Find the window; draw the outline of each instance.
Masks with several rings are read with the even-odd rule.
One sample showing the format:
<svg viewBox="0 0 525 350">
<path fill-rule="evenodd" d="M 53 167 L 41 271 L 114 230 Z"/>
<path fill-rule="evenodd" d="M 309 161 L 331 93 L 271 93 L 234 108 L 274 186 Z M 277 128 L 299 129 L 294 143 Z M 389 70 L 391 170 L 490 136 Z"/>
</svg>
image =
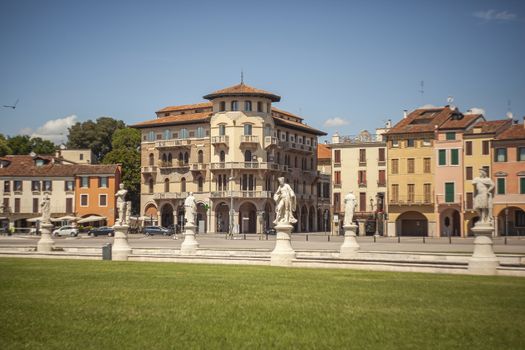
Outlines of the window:
<svg viewBox="0 0 525 350">
<path fill-rule="evenodd" d="M 198 163 L 201 163 L 202 165 L 203 161 L 203 150 L 199 150 L 198 153 Z"/>
<path fill-rule="evenodd" d="M 399 199 L 399 186 L 398 184 L 394 184 L 390 187 L 392 187 L 391 201 L 395 203 L 397 203 Z"/>
<path fill-rule="evenodd" d="M 84 157 L 84 154 L 80 153 L 79 156 L 79 160 L 81 160 L 82 161 Z"/>
<path fill-rule="evenodd" d="M 425 158 L 423 159 L 424 165 L 424 173 L 431 173 L 431 158 Z"/>
<path fill-rule="evenodd" d="M 182 128 L 179 133 L 179 138 L 182 139 L 187 139 L 189 136 L 188 129 L 184 128 Z"/>
<path fill-rule="evenodd" d="M 378 153 L 378 161 L 380 162 L 384 162 L 386 157 L 385 156 L 385 148 L 379 148 Z"/>
<path fill-rule="evenodd" d="M 148 134 L 147 140 L 151 142 L 155 140 L 155 135 L 154 131 L 149 131 Z"/>
<path fill-rule="evenodd" d="M 181 178 L 180 191 L 182 192 L 186 192 L 186 180 L 183 176 L 183 178 Z"/>
<path fill-rule="evenodd" d="M 525 212 L 521 210 L 516 210 L 515 213 L 515 226 L 518 227 L 525 227 Z"/>
<path fill-rule="evenodd" d="M 106 207 L 107 205 L 107 195 L 105 194 L 100 194 L 99 197 L 99 207 Z"/>
<path fill-rule="evenodd" d="M 465 154 L 470 156 L 471 154 L 472 156 L 472 141 L 466 141 L 465 144 Z"/>
<path fill-rule="evenodd" d="M 525 177 L 521 177 L 519 178 L 520 190 L 520 194 L 525 194 Z"/>
<path fill-rule="evenodd" d="M 472 180 L 473 178 L 473 168 L 471 167 L 466 167 L 466 180 Z"/>
<path fill-rule="evenodd" d="M 399 160 L 397 159 L 392 159 L 392 163 L 391 172 L 393 174 L 398 174 L 399 172 Z"/>
<path fill-rule="evenodd" d="M 407 172 L 410 173 L 414 173 L 415 171 L 415 159 L 413 158 L 408 158 L 407 161 Z"/>
<path fill-rule="evenodd" d="M 252 124 L 244 124 L 244 135 L 247 136 L 252 135 Z"/>
<path fill-rule="evenodd" d="M 406 147 L 414 147 L 415 143 L 415 140 L 413 139 L 407 139 L 406 142 Z"/>
<path fill-rule="evenodd" d="M 250 150 L 246 150 L 244 154 L 244 161 L 247 162 L 251 162 L 252 160 L 252 152 Z"/>
<path fill-rule="evenodd" d="M 424 202 L 427 203 L 431 203 L 431 184 L 424 184 Z"/>
<path fill-rule="evenodd" d="M 4 193 L 8 193 L 11 192 L 10 189 L 11 185 L 10 187 L 10 181 L 4 181 Z"/>
<path fill-rule="evenodd" d="M 360 192 L 359 195 L 359 208 L 361 212 L 366 212 L 366 204 L 367 206 L 366 199 L 366 192 Z"/>
<path fill-rule="evenodd" d="M 391 143 L 391 147 L 396 148 L 400 147 L 399 146 L 399 140 L 392 140 Z"/>
<path fill-rule="evenodd" d="M 473 193 L 471 192 L 467 192 L 466 195 L 466 209 L 473 209 Z"/>
<path fill-rule="evenodd" d="M 455 192 L 454 183 L 445 183 L 445 202 L 448 203 L 453 203 L 454 201 L 454 196 Z"/>
<path fill-rule="evenodd" d="M 196 137 L 199 138 L 204 138 L 205 136 L 205 131 L 203 127 L 202 126 L 198 126 L 200 127 L 197 127 L 196 132 Z"/>
<path fill-rule="evenodd" d="M 39 199 L 37 198 L 33 198 L 33 211 L 31 212 L 35 213 L 39 213 Z"/>
<path fill-rule="evenodd" d="M 84 188 L 89 188 L 89 177 L 86 177 L 84 176 L 80 178 L 81 182 L 81 187 Z"/>
<path fill-rule="evenodd" d="M 378 185 L 381 186 L 385 186 L 386 182 L 386 174 L 385 170 L 379 170 L 378 175 Z"/>
<path fill-rule="evenodd" d="M 415 185 L 413 184 L 408 184 L 407 187 L 407 200 L 409 203 L 413 203 L 415 200 Z"/>
<path fill-rule="evenodd" d="M 340 212 L 341 210 L 340 193 L 335 193 L 333 194 L 334 204 L 334 212 Z"/>
<path fill-rule="evenodd" d="M 454 140 L 456 139 L 456 135 L 455 132 L 447 132 L 446 135 L 446 140 Z"/>
<path fill-rule="evenodd" d="M 432 142 L 431 139 L 426 138 L 422 140 L 422 145 L 426 147 L 431 146 L 432 146 Z"/>
<path fill-rule="evenodd" d="M 257 103 L 257 112 L 263 112 L 263 103 L 259 101 Z"/>
<path fill-rule="evenodd" d="M 189 162 L 189 154 L 188 152 L 184 152 L 184 159 L 183 157 L 184 164 L 188 164 Z"/>
<path fill-rule="evenodd" d="M 15 192 L 19 192 L 23 190 L 23 182 L 19 180 L 15 180 L 14 182 L 13 180 L 14 190 Z"/>
<path fill-rule="evenodd" d="M 52 191 L 52 181 L 50 180 L 44 180 L 43 183 L 43 190 L 46 191 Z"/>
<path fill-rule="evenodd" d="M 170 182 L 168 178 L 167 177 L 164 181 L 164 192 L 170 192 Z"/>
<path fill-rule="evenodd" d="M 149 166 L 154 166 L 154 154 L 150 153 L 152 154 L 149 154 Z"/>
<path fill-rule="evenodd" d="M 252 102 L 250 101 L 245 101 L 244 106 L 244 110 L 248 112 L 251 112 L 252 110 Z"/>
<path fill-rule="evenodd" d="M 203 179 L 204 178 L 200 177 L 198 179 L 198 192 L 203 192 Z"/>
<path fill-rule="evenodd" d="M 366 164 L 366 149 L 360 149 L 359 152 L 359 163 L 364 164 Z"/>
<path fill-rule="evenodd" d="M 21 199 L 19 198 L 15 198 L 14 205 L 14 213 L 20 213 L 20 207 Z"/>
<path fill-rule="evenodd" d="M 235 100 L 231 102 L 231 111 L 238 111 L 239 109 L 239 105 L 238 101 Z"/>
<path fill-rule="evenodd" d="M 220 156 L 219 158 L 220 162 L 225 162 L 225 152 L 223 151 L 220 152 Z"/>
<path fill-rule="evenodd" d="M 87 207 L 88 205 L 88 195 L 86 194 L 81 194 L 80 197 L 80 205 L 83 207 Z"/>
<path fill-rule="evenodd" d="M 171 139 L 171 131 L 168 129 L 167 128 L 164 132 L 164 139 L 167 140 Z"/>
<path fill-rule="evenodd" d="M 366 172 L 365 170 L 361 170 L 359 171 L 358 172 L 358 185 L 361 186 L 366 186 Z"/>
<path fill-rule="evenodd" d="M 31 183 L 31 187 L 32 191 L 40 191 L 40 181 L 32 181 Z"/>
<path fill-rule="evenodd" d="M 66 213 L 73 213 L 73 198 L 66 198 Z"/>
<path fill-rule="evenodd" d="M 225 101 L 220 101 L 219 106 L 219 110 L 220 112 L 225 111 L 226 107 L 225 106 Z"/>
<path fill-rule="evenodd" d="M 148 193 L 151 194 L 154 192 L 154 184 L 153 179 L 150 178 L 148 182 Z"/>
<path fill-rule="evenodd" d="M 225 131 L 226 127 L 225 124 L 219 124 L 219 136 L 225 136 Z"/>
<path fill-rule="evenodd" d="M 497 178 L 497 194 L 505 194 L 505 178 Z"/>
<path fill-rule="evenodd" d="M 438 157 L 439 165 L 446 165 L 446 150 L 438 150 Z"/>
<path fill-rule="evenodd" d="M 70 180 L 67 180 L 63 183 L 65 183 L 64 190 L 67 191 L 74 191 L 74 181 Z"/>
<path fill-rule="evenodd" d="M 341 151 L 339 150 L 334 150 L 334 162 L 339 164 L 340 162 L 341 164 Z"/>
<path fill-rule="evenodd" d="M 107 188 L 108 186 L 108 177 L 99 177 L 99 186 L 97 187 L 102 188 Z"/>
<path fill-rule="evenodd" d="M 505 148 L 496 148 L 495 151 L 495 162 L 506 162 L 507 160 L 507 149 Z"/>
<path fill-rule="evenodd" d="M 482 142 L 482 155 L 489 155 L 489 141 L 487 140 L 483 141 Z"/>
<path fill-rule="evenodd" d="M 525 161 L 525 147 L 518 147 L 517 150 L 517 161 Z"/>
<path fill-rule="evenodd" d="M 457 149 L 451 149 L 451 165 L 458 165 L 459 163 L 459 150 Z"/>
<path fill-rule="evenodd" d="M 482 166 L 482 170 L 483 168 L 484 170 L 489 177 L 490 177 L 490 167 L 488 166 Z"/>
</svg>

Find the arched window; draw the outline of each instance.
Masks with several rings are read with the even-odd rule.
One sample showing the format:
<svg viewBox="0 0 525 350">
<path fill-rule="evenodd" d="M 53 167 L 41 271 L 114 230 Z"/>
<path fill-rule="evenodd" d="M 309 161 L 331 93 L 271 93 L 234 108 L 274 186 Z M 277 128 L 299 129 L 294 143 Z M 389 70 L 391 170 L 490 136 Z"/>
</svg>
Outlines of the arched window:
<svg viewBox="0 0 525 350">
<path fill-rule="evenodd" d="M 267 124 L 265 125 L 264 134 L 266 136 L 272 136 L 272 134 L 271 125 Z"/>
<path fill-rule="evenodd" d="M 238 111 L 239 109 L 239 102 L 235 100 L 231 102 L 231 111 Z"/>
<path fill-rule="evenodd" d="M 186 192 L 186 180 L 183 176 L 183 178 L 181 178 L 180 192 Z"/>
<path fill-rule="evenodd" d="M 252 124 L 244 124 L 244 135 L 252 135 Z"/>
<path fill-rule="evenodd" d="M 203 163 L 203 152 L 204 151 L 200 150 L 198 152 L 198 163 Z"/>
<path fill-rule="evenodd" d="M 184 128 L 182 128 L 179 133 L 179 138 L 182 139 L 187 139 L 188 137 L 188 129 Z"/>
<path fill-rule="evenodd" d="M 220 101 L 219 106 L 219 111 L 225 111 L 226 107 L 225 106 L 225 101 Z"/>
<path fill-rule="evenodd" d="M 218 191 L 222 191 L 222 176 L 220 173 L 218 176 L 217 174 L 216 185 L 216 190 Z"/>
<path fill-rule="evenodd" d="M 171 165 L 172 163 L 172 155 L 173 154 L 169 153 L 167 159 L 169 164 Z"/>
<path fill-rule="evenodd" d="M 221 149 L 220 156 L 220 162 L 225 162 L 225 152 L 222 150 Z"/>
<path fill-rule="evenodd" d="M 200 177 L 198 179 L 198 192 L 203 192 L 203 179 L 204 178 Z"/>
<path fill-rule="evenodd" d="M 263 103 L 260 101 L 258 101 L 257 104 L 257 112 L 263 112 Z"/>
<path fill-rule="evenodd" d="M 204 138 L 205 136 L 205 132 L 203 127 L 201 126 L 199 126 L 196 131 L 196 137 L 199 138 Z"/>
<path fill-rule="evenodd" d="M 166 140 L 171 139 L 171 131 L 168 129 L 167 128 L 164 132 L 164 139 Z"/>
<path fill-rule="evenodd" d="M 244 110 L 248 112 L 251 112 L 252 110 L 252 102 L 250 101 L 245 101 L 245 103 Z"/>
<path fill-rule="evenodd" d="M 189 154 L 190 153 L 186 152 L 184 154 L 184 164 L 188 164 L 189 160 Z"/>
<path fill-rule="evenodd" d="M 167 161 L 167 157 L 165 153 L 162 154 L 162 159 L 163 163 L 166 163 Z"/>
<path fill-rule="evenodd" d="M 154 155 L 155 154 L 151 153 L 149 155 L 149 166 L 154 166 Z"/>
<path fill-rule="evenodd" d="M 219 129 L 219 136 L 225 136 L 225 132 L 226 126 L 225 124 L 220 124 L 218 125 Z"/>
<path fill-rule="evenodd" d="M 246 150 L 244 156 L 245 156 L 244 159 L 245 157 L 245 162 L 251 162 L 252 160 L 252 154 L 250 150 Z"/>
<path fill-rule="evenodd" d="M 148 187 L 148 191 L 151 195 L 154 191 L 154 183 L 152 178 L 149 179 Z"/>
<path fill-rule="evenodd" d="M 170 192 L 169 189 L 170 185 L 169 180 L 167 177 L 164 181 L 164 192 Z"/>
<path fill-rule="evenodd" d="M 179 152 L 178 161 L 179 164 L 182 164 L 184 161 L 184 157 L 182 152 Z"/>
<path fill-rule="evenodd" d="M 153 131 L 149 131 L 148 136 L 148 141 L 152 142 L 153 141 L 155 140 L 155 133 Z"/>
</svg>

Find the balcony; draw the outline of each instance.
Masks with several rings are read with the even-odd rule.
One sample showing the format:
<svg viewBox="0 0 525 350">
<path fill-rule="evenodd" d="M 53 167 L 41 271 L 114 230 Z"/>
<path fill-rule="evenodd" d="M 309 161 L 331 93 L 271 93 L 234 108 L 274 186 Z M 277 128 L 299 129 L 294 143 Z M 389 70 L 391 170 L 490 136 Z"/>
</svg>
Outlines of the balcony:
<svg viewBox="0 0 525 350">
<path fill-rule="evenodd" d="M 223 145 L 228 146 L 229 142 L 229 136 L 224 135 L 222 136 L 215 136 L 211 138 L 211 141 L 212 145 L 216 146 Z"/>
<path fill-rule="evenodd" d="M 219 191 L 211 192 L 211 198 L 242 198 L 263 199 L 272 198 L 272 193 L 269 191 L 251 191 L 248 190 L 244 191 Z"/>
<path fill-rule="evenodd" d="M 241 139 L 240 141 L 241 145 L 254 145 L 259 144 L 259 140 L 258 136 L 252 135 L 241 135 Z"/>
<path fill-rule="evenodd" d="M 157 166 L 144 166 L 146 167 L 142 167 L 141 170 L 142 173 L 156 173 L 157 171 Z"/>
<path fill-rule="evenodd" d="M 205 171 L 207 169 L 208 165 L 209 164 L 201 163 L 192 163 L 190 166 L 191 170 L 194 171 Z"/>
<path fill-rule="evenodd" d="M 161 193 L 154 193 L 153 199 L 154 198 L 155 200 L 166 199 L 186 199 L 184 198 L 188 197 L 188 192 L 165 192 Z"/>
<path fill-rule="evenodd" d="M 367 184 L 365 180 L 364 182 L 362 181 L 360 182 L 358 182 L 358 187 L 363 188 L 367 187 Z"/>
<path fill-rule="evenodd" d="M 161 170 L 170 169 L 177 169 L 186 168 L 190 167 L 189 163 L 186 163 L 182 161 L 165 162 L 161 161 L 159 163 L 159 167 Z"/>
<path fill-rule="evenodd" d="M 270 147 L 275 146 L 275 147 L 279 145 L 279 141 L 277 137 L 267 136 L 265 136 L 264 139 L 264 145 L 265 149 L 270 148 Z"/>
<path fill-rule="evenodd" d="M 166 140 L 156 141 L 155 143 L 155 147 L 159 149 L 176 148 L 186 148 L 191 146 L 191 141 L 188 139 L 172 139 L 170 140 Z"/>
<path fill-rule="evenodd" d="M 415 205 L 434 205 L 433 199 L 431 195 L 416 195 L 406 194 L 404 195 L 399 195 L 397 196 L 393 195 L 389 200 L 390 205 L 408 206 Z"/>
<path fill-rule="evenodd" d="M 213 170 L 237 169 L 251 169 L 260 170 L 258 169 L 267 170 L 272 170 L 279 171 L 284 169 L 279 164 L 271 162 L 223 162 L 219 163 L 210 163 L 210 169 Z"/>
<path fill-rule="evenodd" d="M 287 142 L 280 142 L 281 147 L 285 150 L 295 151 L 305 153 L 310 153 L 313 151 L 313 147 L 311 145 L 301 144 L 303 143 Z"/>
<path fill-rule="evenodd" d="M 382 180 L 378 180 L 377 182 L 377 186 L 380 187 L 386 187 L 386 181 Z"/>
<path fill-rule="evenodd" d="M 462 194 L 457 194 L 448 196 L 443 194 L 440 194 L 436 195 L 436 200 L 438 205 L 461 205 L 462 201 Z"/>
</svg>

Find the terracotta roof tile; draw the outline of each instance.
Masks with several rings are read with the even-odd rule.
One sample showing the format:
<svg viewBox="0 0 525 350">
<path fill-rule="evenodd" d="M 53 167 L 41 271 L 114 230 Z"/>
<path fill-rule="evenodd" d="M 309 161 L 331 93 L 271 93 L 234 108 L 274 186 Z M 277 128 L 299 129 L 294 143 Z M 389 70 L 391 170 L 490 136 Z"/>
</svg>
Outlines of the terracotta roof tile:
<svg viewBox="0 0 525 350">
<path fill-rule="evenodd" d="M 313 133 L 320 136 L 324 136 L 328 134 L 327 133 L 311 127 L 309 125 L 294 121 L 285 119 L 274 115 L 273 117 L 274 121 L 277 125 L 281 125 L 297 129 L 308 132 Z"/>
<path fill-rule="evenodd" d="M 419 133 L 426 132 L 434 132 L 436 124 L 439 127 L 455 112 L 448 107 L 440 107 L 424 109 L 417 109 L 412 112 L 405 118 L 404 118 L 393 127 L 386 133 L 387 137 L 393 134 Z"/>
<path fill-rule="evenodd" d="M 460 119 L 453 119 L 451 118 L 444 122 L 439 128 L 440 130 L 443 129 L 464 129 L 474 123 L 478 120 L 484 120 L 483 116 L 480 114 L 466 114 Z"/>
<path fill-rule="evenodd" d="M 299 119 L 299 120 L 303 120 L 303 118 L 299 116 L 283 110 L 279 109 L 275 107 L 271 107 L 272 111 L 288 116 Z"/>
<path fill-rule="evenodd" d="M 487 134 L 496 133 L 500 130 L 505 128 L 511 125 L 512 121 L 508 119 L 502 119 L 504 120 L 483 121 L 479 122 L 474 125 L 472 129 L 468 130 L 465 134 L 466 135 Z M 479 131 L 474 129 L 482 129 Z"/>
<path fill-rule="evenodd" d="M 79 175 L 89 175 L 114 174 L 120 166 L 116 164 L 99 164 L 95 165 L 81 164 L 62 164 L 58 162 L 50 162 L 41 166 L 36 166 L 34 162 L 34 158 L 30 156 L 20 156 L 8 156 L 4 157 L 11 163 L 4 168 L 0 168 L 0 177 L 12 176 L 23 177 L 73 177 Z M 35 157 L 38 158 L 45 158 L 43 157 Z M 52 157 L 44 157 L 47 158 L 54 158 Z"/>
<path fill-rule="evenodd" d="M 203 103 L 189 104 L 188 105 L 170 106 L 166 107 L 156 112 L 157 113 L 173 112 L 178 111 L 191 110 L 205 108 L 211 108 L 213 103 L 209 102 L 201 102 Z"/>
<path fill-rule="evenodd" d="M 204 122 L 208 122 L 212 114 L 211 112 L 202 112 L 204 113 L 183 114 L 165 117 L 162 117 L 142 122 L 132 125 L 132 127 L 139 128 L 152 127 L 166 125 L 170 125 L 190 123 Z"/>
<path fill-rule="evenodd" d="M 274 102 L 280 102 L 281 97 L 275 94 L 259 89 L 250 86 L 242 83 L 223 89 L 219 90 L 206 95 L 202 98 L 210 100 L 218 97 L 225 96 L 239 96 L 243 95 L 254 96 L 260 96 L 268 98 Z"/>
<path fill-rule="evenodd" d="M 514 124 L 512 125 L 495 137 L 495 140 L 524 140 L 525 142 L 525 125 L 520 123 L 521 124 Z"/>
<path fill-rule="evenodd" d="M 321 143 L 319 143 L 317 149 L 317 155 L 318 159 L 331 159 L 331 149 L 327 146 Z"/>
</svg>

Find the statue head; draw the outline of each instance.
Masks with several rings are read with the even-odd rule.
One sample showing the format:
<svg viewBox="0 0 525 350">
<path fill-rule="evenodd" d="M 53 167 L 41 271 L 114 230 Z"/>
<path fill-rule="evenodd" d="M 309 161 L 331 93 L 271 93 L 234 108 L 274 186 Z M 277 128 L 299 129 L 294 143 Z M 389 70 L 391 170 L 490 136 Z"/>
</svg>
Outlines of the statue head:
<svg viewBox="0 0 525 350">
<path fill-rule="evenodd" d="M 278 180 L 280 185 L 284 185 L 285 181 L 285 178 L 283 177 L 279 177 Z"/>
<path fill-rule="evenodd" d="M 480 167 L 479 172 L 480 177 L 484 178 L 488 176 L 486 169 L 482 168 L 481 169 Z"/>
<path fill-rule="evenodd" d="M 122 183 L 119 184 L 119 189 L 124 189 L 124 184 Z"/>
</svg>

